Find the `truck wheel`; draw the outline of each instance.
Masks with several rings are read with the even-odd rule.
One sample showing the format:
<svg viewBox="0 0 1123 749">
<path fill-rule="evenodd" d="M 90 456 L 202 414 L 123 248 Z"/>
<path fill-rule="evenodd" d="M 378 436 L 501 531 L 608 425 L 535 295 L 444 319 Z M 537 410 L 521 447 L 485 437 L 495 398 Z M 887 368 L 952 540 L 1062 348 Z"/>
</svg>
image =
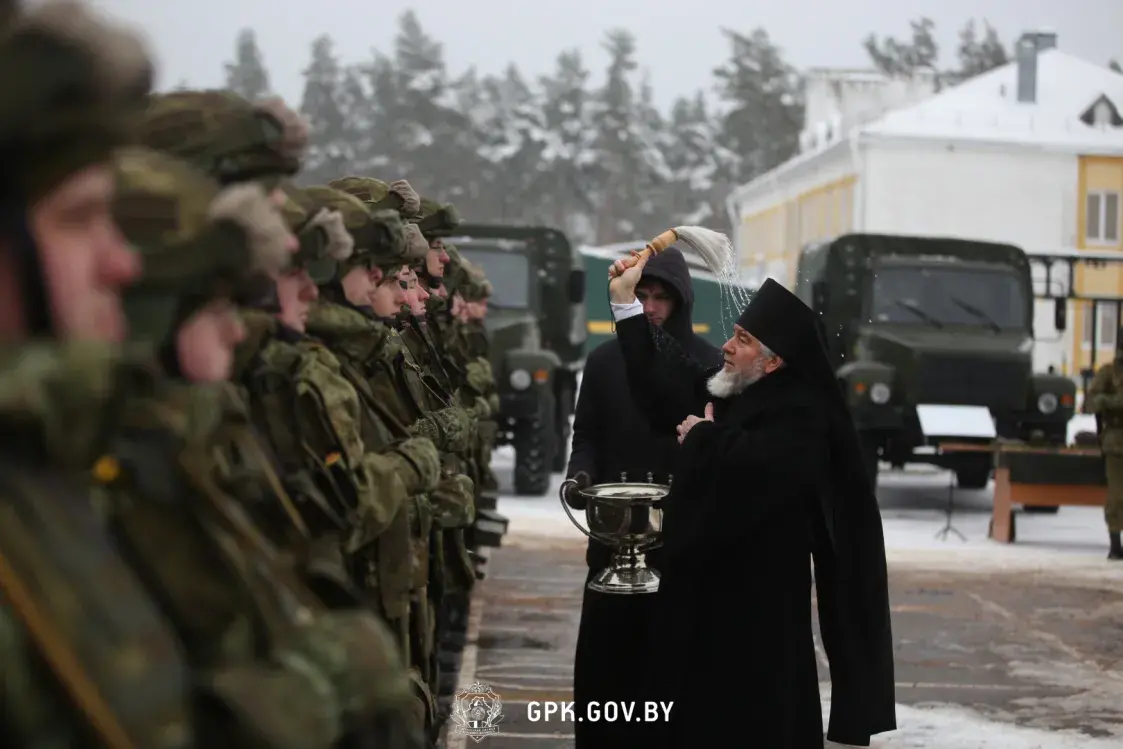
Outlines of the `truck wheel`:
<svg viewBox="0 0 1123 749">
<path fill-rule="evenodd" d="M 552 394 L 543 393 L 538 405 L 538 416 L 521 420 L 515 426 L 514 445 L 516 456 L 514 472 L 514 486 L 516 494 L 527 496 L 544 496 L 549 488 L 555 440 L 555 409 Z"/>
<path fill-rule="evenodd" d="M 555 425 L 556 429 L 556 439 L 552 470 L 556 472 L 563 472 L 567 470 L 568 446 L 572 431 L 572 426 L 570 418 L 573 412 L 574 399 L 572 391 L 568 388 L 563 388 L 558 397 Z"/>
</svg>

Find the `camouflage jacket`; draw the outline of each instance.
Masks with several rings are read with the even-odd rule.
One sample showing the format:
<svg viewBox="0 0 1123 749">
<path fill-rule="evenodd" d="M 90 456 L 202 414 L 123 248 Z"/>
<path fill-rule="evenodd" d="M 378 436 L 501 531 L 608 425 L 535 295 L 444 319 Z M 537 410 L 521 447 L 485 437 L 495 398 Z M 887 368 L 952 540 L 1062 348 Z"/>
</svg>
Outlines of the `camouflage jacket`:
<svg viewBox="0 0 1123 749">
<path fill-rule="evenodd" d="M 363 589 L 377 591 L 381 613 L 392 622 L 407 616 L 414 574 L 411 567 L 410 498 L 437 485 L 440 471 L 439 456 L 429 440 L 407 437 L 395 440 L 384 423 L 374 418 L 347 376 L 342 363 L 328 348 L 311 336 L 284 335 L 274 319 L 262 313 L 244 312 L 249 335 L 239 356 L 239 379 L 246 389 L 255 424 L 270 441 L 291 485 L 304 487 L 304 497 L 332 496 L 331 507 L 322 507 L 306 499 L 306 510 L 320 529 L 332 528 L 323 518 L 333 517 L 334 530 L 322 530 L 328 541 L 343 533 L 342 552 L 349 558 L 350 578 Z"/>
<path fill-rule="evenodd" d="M 439 473 L 438 457 L 430 444 L 424 439 L 398 438 L 384 420 L 373 418 L 337 356 L 317 339 L 307 335 L 294 342 L 280 337 L 276 321 L 258 313 L 246 313 L 250 335 L 246 345 L 253 351 L 239 377 L 247 390 L 255 422 L 271 442 L 287 473 L 305 471 L 315 476 L 317 484 L 332 487 L 331 493 L 342 495 L 342 504 L 356 514 L 353 525 L 357 531 L 345 546 L 353 551 L 380 537 L 396 518 L 408 496 L 434 487 Z"/>
<path fill-rule="evenodd" d="M 1123 365 L 1113 362 L 1102 366 L 1096 373 L 1084 397 L 1084 412 L 1096 415 L 1100 428 L 1100 441 L 1105 455 L 1123 455 Z"/>
<path fill-rule="evenodd" d="M 455 339 L 452 333 L 454 321 L 448 309 L 447 300 L 437 297 L 431 297 L 426 301 L 427 312 L 425 318 L 425 325 L 434 350 L 449 381 L 449 389 L 456 393 L 462 385 L 464 375 L 460 357 L 456 356 L 455 347 Z"/>
<path fill-rule="evenodd" d="M 372 412 L 378 413 L 399 438 L 411 435 L 429 439 L 441 453 L 461 453 L 471 445 L 471 423 L 464 409 L 443 401 L 441 395 L 396 330 L 354 309 L 331 303 L 321 303 L 314 306 L 308 322 L 309 330 L 324 341 L 338 354 L 346 373 Z M 469 525 L 474 517 L 471 481 L 465 475 L 445 471 L 435 485 L 425 490 L 439 523 L 453 527 Z"/>
<path fill-rule="evenodd" d="M 389 631 L 371 613 L 360 609 L 329 611 L 305 584 L 293 560 L 280 552 L 252 521 L 242 497 L 269 492 L 268 488 L 248 493 L 247 485 L 264 479 L 270 468 L 231 415 L 228 390 L 221 386 L 183 384 L 160 378 L 132 380 L 108 451 L 98 462 L 95 480 L 113 533 L 177 629 L 195 673 L 194 683 L 210 704 L 223 704 L 222 742 L 232 745 L 310 749 L 331 747 L 378 716 L 393 721 L 408 706 L 412 687 Z"/>
<path fill-rule="evenodd" d="M 128 365 L 111 346 L 41 342 L 0 350 L 0 645 L 0 735 L 14 746 L 49 749 L 129 744 L 174 749 L 190 747 L 203 738 L 192 715 L 189 670 L 173 627 L 124 556 L 119 553 L 90 500 L 90 469 L 117 410 L 119 383 Z"/>
</svg>

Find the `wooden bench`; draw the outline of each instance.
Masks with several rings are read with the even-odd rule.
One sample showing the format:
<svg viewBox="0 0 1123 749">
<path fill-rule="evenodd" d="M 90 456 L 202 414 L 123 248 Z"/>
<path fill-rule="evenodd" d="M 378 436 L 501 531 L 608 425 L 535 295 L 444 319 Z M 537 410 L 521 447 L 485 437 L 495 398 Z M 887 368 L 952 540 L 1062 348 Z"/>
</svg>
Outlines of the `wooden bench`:
<svg viewBox="0 0 1123 749">
<path fill-rule="evenodd" d="M 1088 506 L 1104 507 L 1107 495 L 1106 478 L 1100 451 L 1094 448 L 1037 446 L 1018 443 L 997 443 L 990 445 L 947 443 L 940 446 L 942 452 L 991 452 L 996 455 L 995 480 L 992 517 L 988 536 L 999 543 L 1014 543 L 1016 536 L 1014 508 L 1017 504 L 1026 507 Z"/>
</svg>

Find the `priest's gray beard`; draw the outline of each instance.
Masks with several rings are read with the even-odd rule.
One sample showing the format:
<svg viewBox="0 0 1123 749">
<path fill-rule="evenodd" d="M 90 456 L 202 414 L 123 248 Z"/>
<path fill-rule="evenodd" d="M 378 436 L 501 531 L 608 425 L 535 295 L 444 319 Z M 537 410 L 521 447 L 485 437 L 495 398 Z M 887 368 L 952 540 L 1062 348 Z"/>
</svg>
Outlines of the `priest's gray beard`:
<svg viewBox="0 0 1123 749">
<path fill-rule="evenodd" d="M 745 372 L 723 369 L 711 377 L 707 383 L 708 392 L 714 397 L 724 399 L 736 396 L 765 376 L 766 356 L 758 356 Z"/>
</svg>

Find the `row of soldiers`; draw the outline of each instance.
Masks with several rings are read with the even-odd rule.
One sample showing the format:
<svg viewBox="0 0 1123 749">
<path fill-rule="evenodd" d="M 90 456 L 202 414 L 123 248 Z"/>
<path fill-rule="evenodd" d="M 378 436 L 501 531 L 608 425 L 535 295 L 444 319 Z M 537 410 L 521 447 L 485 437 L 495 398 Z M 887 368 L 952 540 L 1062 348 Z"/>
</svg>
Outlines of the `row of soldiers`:
<svg viewBox="0 0 1123 749">
<path fill-rule="evenodd" d="M 4 172 L 0 240 L 0 685 L 0 747 L 308 749 L 435 746 L 447 711 L 449 665 L 440 655 L 462 638 L 470 591 L 482 570 L 473 535 L 483 515 L 494 520 L 495 479 L 489 467 L 498 407 L 482 323 L 490 290 L 487 280 L 447 242 L 461 222 L 454 208 L 419 196 L 407 182 L 345 176 L 325 186 L 295 186 L 310 134 L 303 120 L 280 101 L 251 102 L 218 90 L 152 94 L 152 65 L 140 39 L 76 2 L 59 0 L 5 15 L 0 43 L 0 148 Z"/>
</svg>

